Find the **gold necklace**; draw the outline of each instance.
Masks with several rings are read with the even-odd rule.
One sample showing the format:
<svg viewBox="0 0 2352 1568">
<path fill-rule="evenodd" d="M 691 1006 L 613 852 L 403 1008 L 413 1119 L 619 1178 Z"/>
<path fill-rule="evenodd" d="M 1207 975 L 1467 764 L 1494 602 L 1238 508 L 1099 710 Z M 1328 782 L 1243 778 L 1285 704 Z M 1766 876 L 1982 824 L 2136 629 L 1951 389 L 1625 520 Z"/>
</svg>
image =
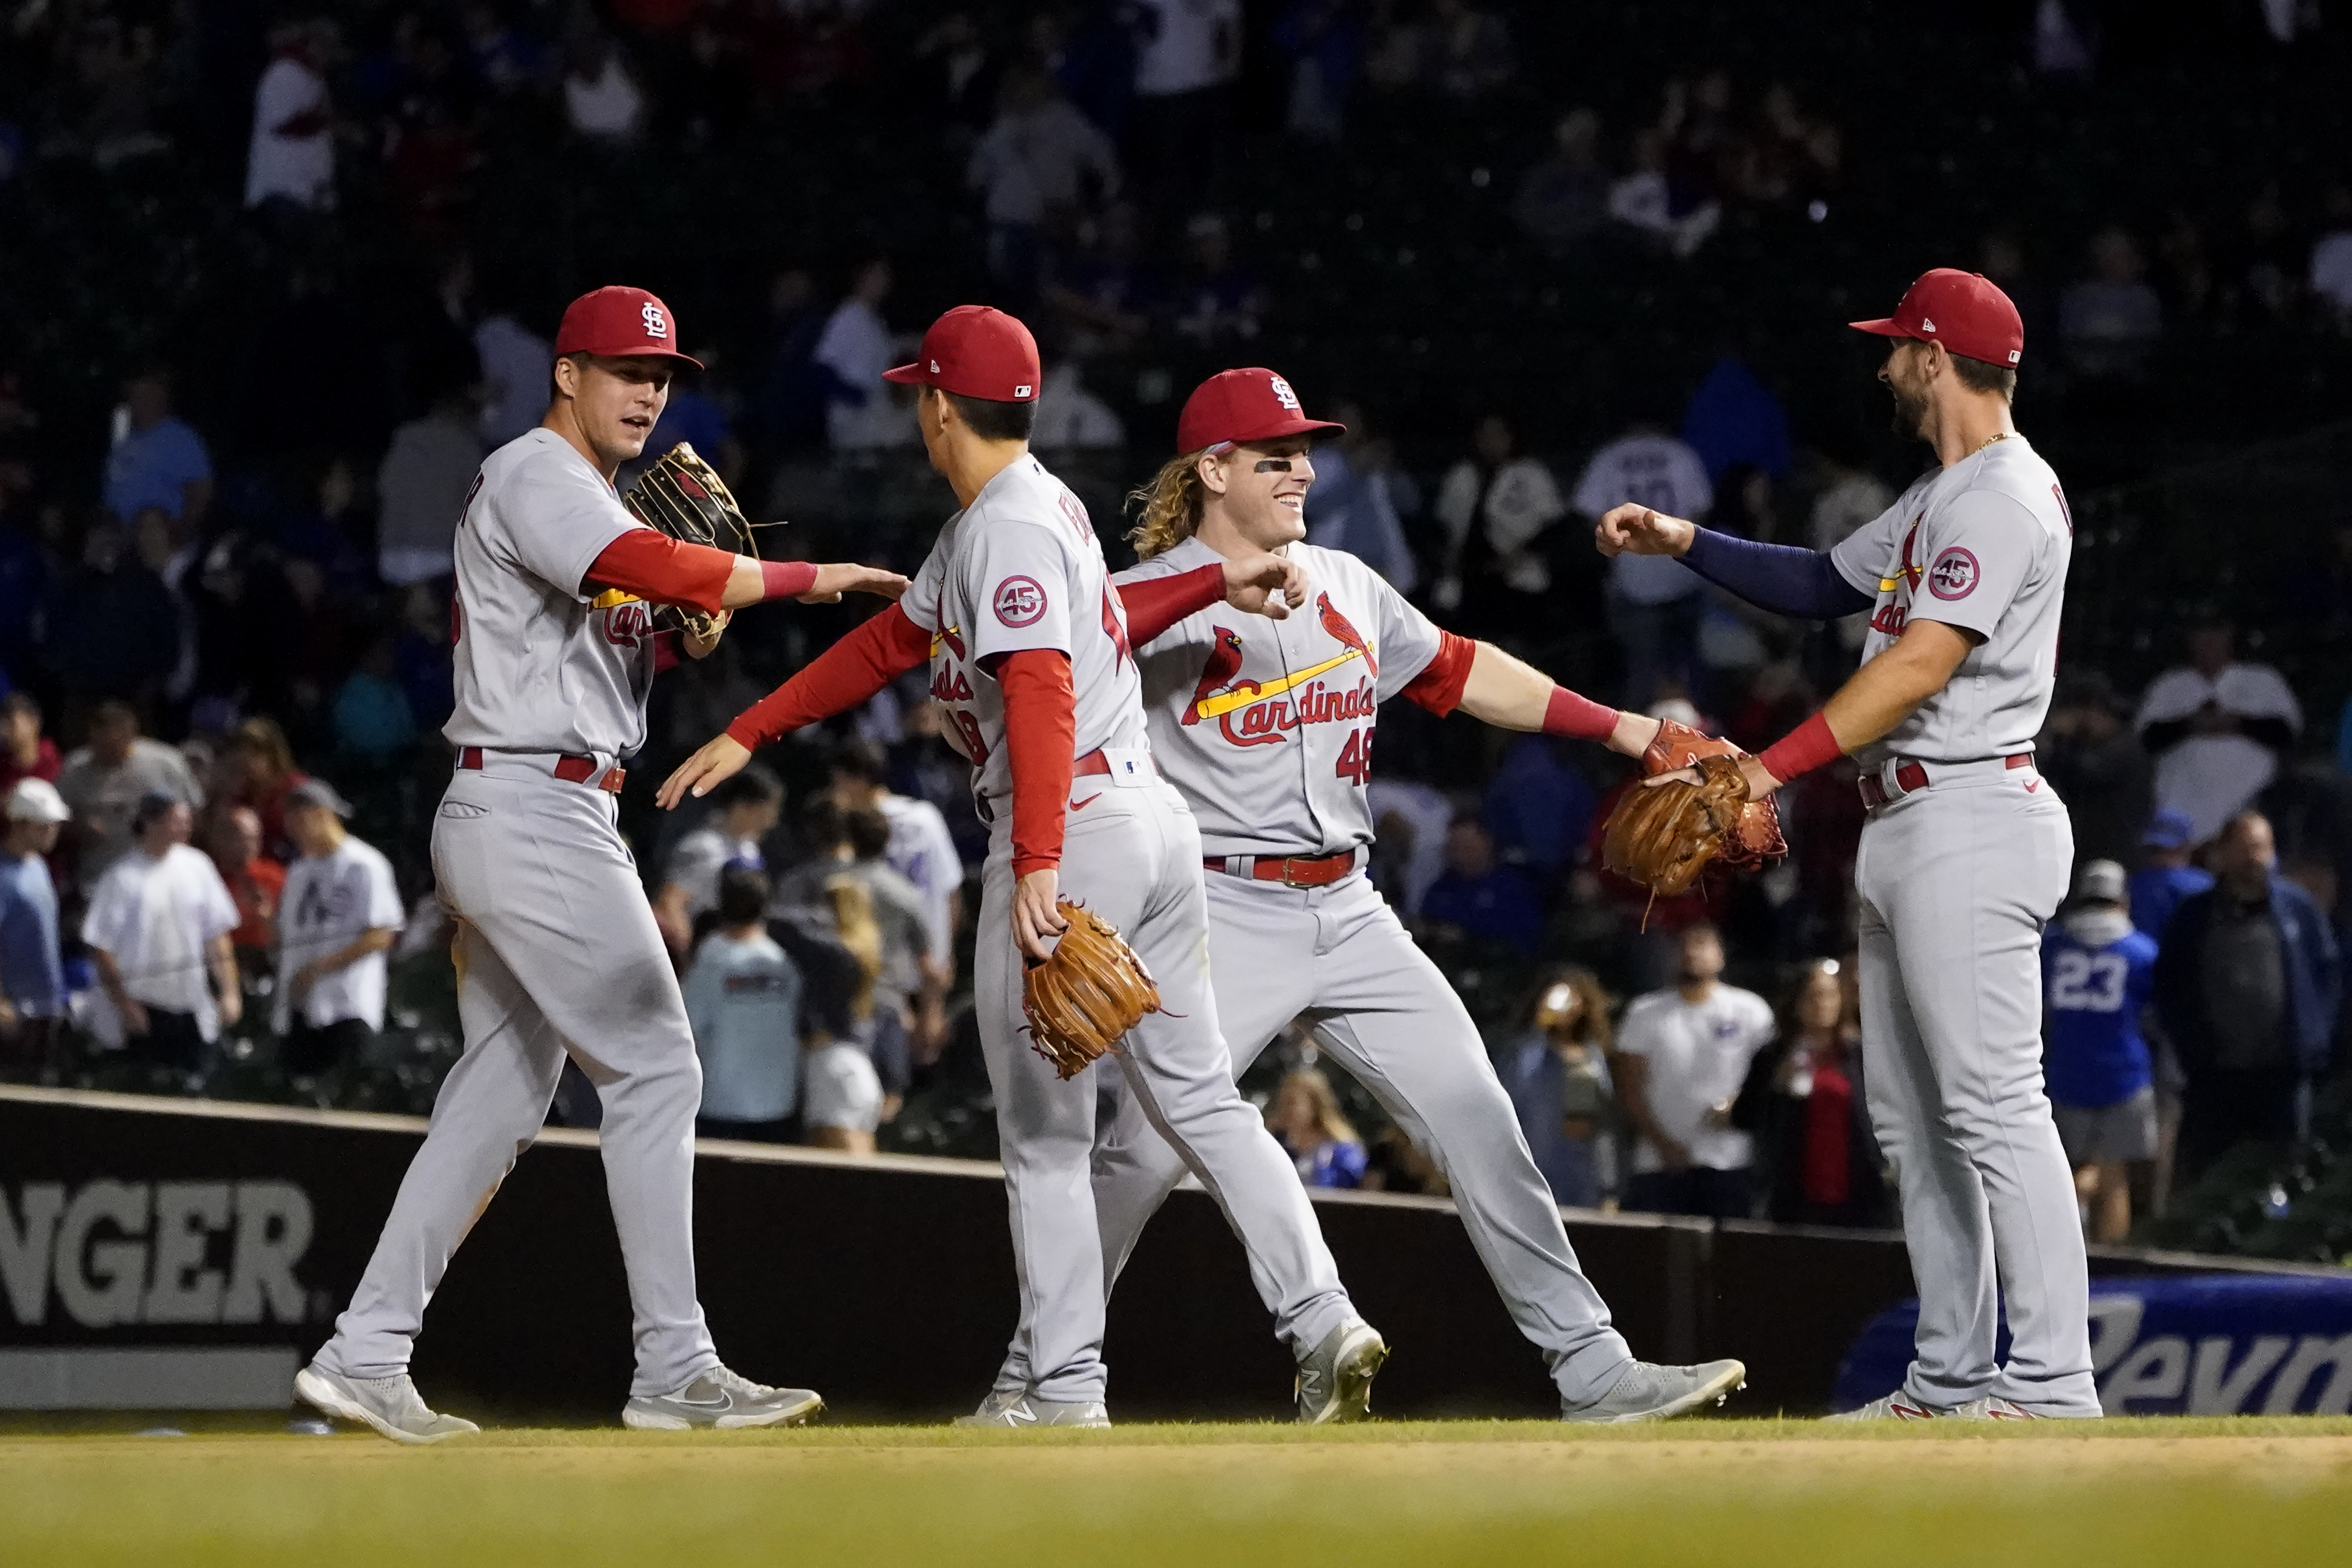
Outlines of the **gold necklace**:
<svg viewBox="0 0 2352 1568">
<path fill-rule="evenodd" d="M 1988 437 L 1975 451 L 1979 453 L 1998 442 L 2009 437 L 2013 432 L 1999 431 Z"/>
</svg>

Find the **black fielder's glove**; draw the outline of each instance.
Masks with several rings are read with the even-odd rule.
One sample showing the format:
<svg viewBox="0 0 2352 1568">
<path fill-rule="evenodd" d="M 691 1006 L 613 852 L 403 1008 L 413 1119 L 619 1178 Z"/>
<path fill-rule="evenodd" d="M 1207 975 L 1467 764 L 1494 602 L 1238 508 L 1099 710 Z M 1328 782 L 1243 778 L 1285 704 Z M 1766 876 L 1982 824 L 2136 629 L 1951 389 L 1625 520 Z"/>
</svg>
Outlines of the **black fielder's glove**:
<svg viewBox="0 0 2352 1568">
<path fill-rule="evenodd" d="M 640 521 L 672 539 L 758 558 L 759 552 L 754 532 L 719 474 L 686 442 L 680 441 L 641 473 L 622 499 L 625 508 Z M 697 638 L 709 637 L 715 618 L 702 612 L 665 606 Z"/>
</svg>

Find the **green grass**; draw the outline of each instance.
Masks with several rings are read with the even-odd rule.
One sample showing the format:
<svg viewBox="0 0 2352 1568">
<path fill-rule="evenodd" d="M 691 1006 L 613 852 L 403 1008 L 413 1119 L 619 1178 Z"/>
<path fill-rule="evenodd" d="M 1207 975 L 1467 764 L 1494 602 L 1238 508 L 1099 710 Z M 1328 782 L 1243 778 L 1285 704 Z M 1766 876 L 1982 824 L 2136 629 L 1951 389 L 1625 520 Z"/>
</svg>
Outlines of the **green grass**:
<svg viewBox="0 0 2352 1568">
<path fill-rule="evenodd" d="M 1856 1563 L 2247 1564 L 2325 1563 L 2352 1557 L 2352 1420 L 2252 1419 L 1855 1426 L 1805 1422 L 1719 1421 L 1592 1430 L 1538 1423 L 1397 1423 L 1307 1432 L 1286 1426 L 1129 1426 L 1104 1432 L 961 1432 L 941 1427 L 834 1426 L 772 1434 L 635 1435 L 616 1430 L 509 1430 L 421 1451 L 360 1436 L 47 1436 L 0 1439 L 0 1564 L 521 1565 L 824 1563 L 1136 1568 L 1235 1564 L 1701 1563 L 1736 1568 Z"/>
</svg>

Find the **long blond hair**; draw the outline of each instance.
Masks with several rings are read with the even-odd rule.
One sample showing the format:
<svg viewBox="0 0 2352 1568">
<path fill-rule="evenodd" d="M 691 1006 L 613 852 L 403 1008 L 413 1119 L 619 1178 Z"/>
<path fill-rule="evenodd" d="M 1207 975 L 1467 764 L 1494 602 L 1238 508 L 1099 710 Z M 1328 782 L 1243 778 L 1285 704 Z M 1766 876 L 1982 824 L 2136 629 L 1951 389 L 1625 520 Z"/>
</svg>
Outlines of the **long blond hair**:
<svg viewBox="0 0 2352 1568">
<path fill-rule="evenodd" d="M 853 875 L 842 874 L 832 877 L 823 885 L 833 916 L 837 939 L 857 962 L 861 980 L 852 1001 L 852 1016 L 861 1022 L 873 1016 L 875 987 L 882 966 L 882 935 L 869 889 Z"/>
<path fill-rule="evenodd" d="M 1280 1083 L 1277 1092 L 1296 1089 L 1302 1093 L 1311 1107 L 1318 1133 L 1326 1141 L 1361 1144 L 1361 1139 L 1342 1110 L 1333 1085 L 1324 1073 L 1310 1067 L 1293 1070 Z"/>
<path fill-rule="evenodd" d="M 1207 453 L 1205 448 L 1168 459 L 1148 483 L 1133 490 L 1128 498 L 1128 510 L 1140 512 L 1139 519 L 1128 536 L 1140 559 L 1150 559 L 1193 536 L 1203 518 L 1207 490 L 1199 472 L 1200 459 Z"/>
</svg>

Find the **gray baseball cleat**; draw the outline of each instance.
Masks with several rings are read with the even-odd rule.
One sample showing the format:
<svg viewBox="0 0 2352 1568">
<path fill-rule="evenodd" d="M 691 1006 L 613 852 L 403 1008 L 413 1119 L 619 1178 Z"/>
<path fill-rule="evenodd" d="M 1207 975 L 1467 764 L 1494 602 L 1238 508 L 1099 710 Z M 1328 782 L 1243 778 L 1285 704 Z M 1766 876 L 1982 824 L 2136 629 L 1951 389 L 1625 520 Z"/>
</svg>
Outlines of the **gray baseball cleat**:
<svg viewBox="0 0 2352 1568">
<path fill-rule="evenodd" d="M 296 1374 L 293 1389 L 299 1398 L 329 1416 L 366 1426 L 389 1440 L 418 1447 L 479 1431 L 477 1425 L 462 1418 L 437 1414 L 425 1405 L 407 1373 L 375 1379 L 353 1379 L 313 1363 Z"/>
<path fill-rule="evenodd" d="M 1898 1390 L 1853 1410 L 1833 1414 L 1825 1419 L 1833 1421 L 1920 1420 L 1942 1418 L 1958 1413 L 1925 1405 Z"/>
<path fill-rule="evenodd" d="M 1350 1318 L 1336 1328 L 1313 1350 L 1299 1358 L 1295 1387 L 1297 1423 L 1310 1425 L 1370 1420 L 1370 1386 L 1391 1352 L 1382 1337 L 1362 1320 Z"/>
<path fill-rule="evenodd" d="M 1105 1405 L 1099 1401 L 1065 1402 L 1045 1400 L 1024 1391 L 994 1390 L 973 1415 L 956 1418 L 952 1425 L 962 1427 L 1038 1428 L 1052 1427 L 1106 1428 L 1111 1426 Z"/>
<path fill-rule="evenodd" d="M 1616 1424 L 1670 1419 L 1725 1400 L 1731 1391 L 1745 1385 L 1745 1364 L 1727 1358 L 1694 1366 L 1660 1365 L 1635 1361 L 1602 1395 L 1582 1405 L 1562 1407 L 1561 1420 L 1573 1423 Z"/>
<path fill-rule="evenodd" d="M 823 1400 L 812 1390 L 763 1386 L 720 1366 L 697 1376 L 683 1387 L 665 1395 L 633 1395 L 623 1411 L 624 1426 L 638 1430 L 685 1430 L 696 1427 L 730 1429 L 803 1425 L 823 1410 Z"/>
</svg>

